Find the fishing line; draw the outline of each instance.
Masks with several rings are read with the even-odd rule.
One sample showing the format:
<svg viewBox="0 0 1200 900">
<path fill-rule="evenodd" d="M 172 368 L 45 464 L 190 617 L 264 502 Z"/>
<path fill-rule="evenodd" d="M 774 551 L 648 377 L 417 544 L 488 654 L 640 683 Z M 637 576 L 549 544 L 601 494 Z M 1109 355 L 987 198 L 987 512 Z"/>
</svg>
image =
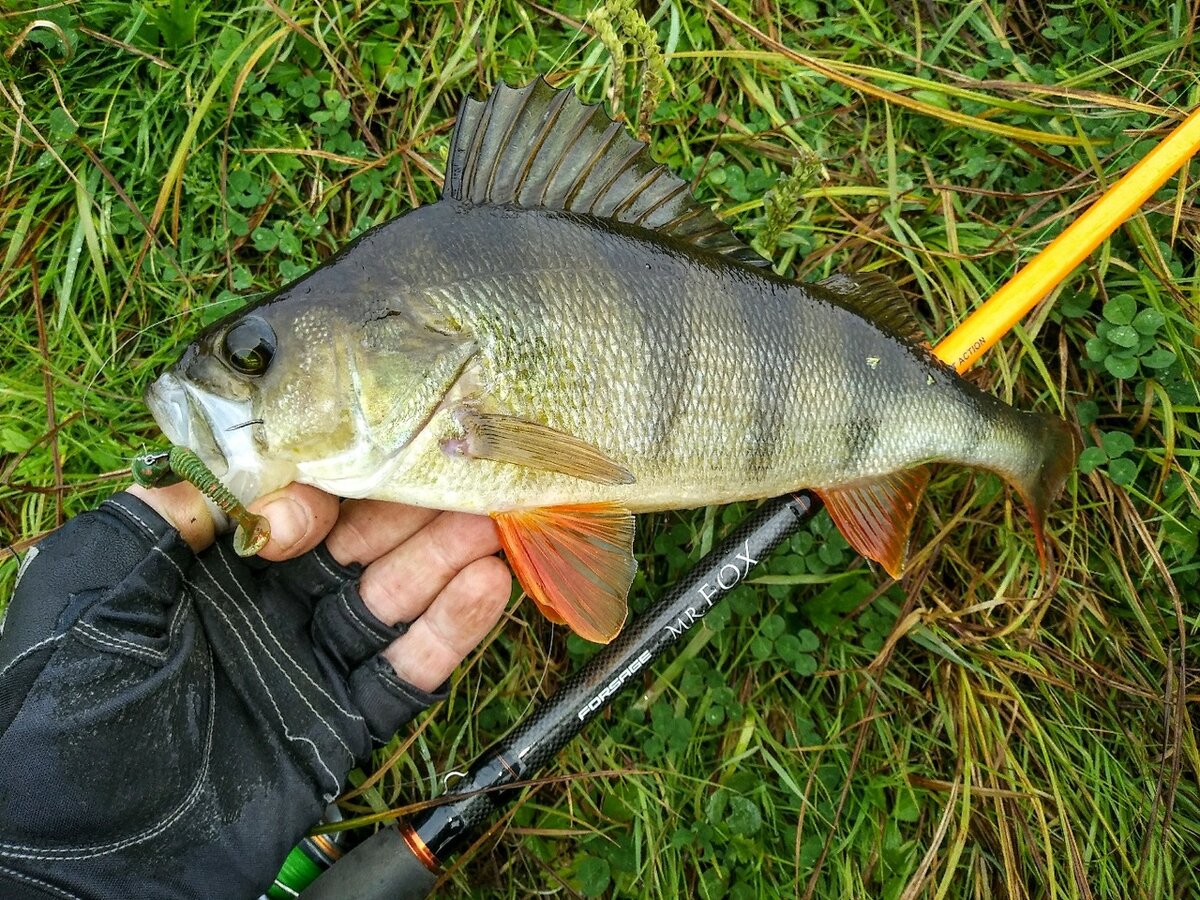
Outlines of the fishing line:
<svg viewBox="0 0 1200 900">
<path fill-rule="evenodd" d="M 550 73 L 556 72 L 562 68 L 566 59 L 582 53 L 591 41 L 590 37 L 586 38 L 577 48 L 572 49 L 577 39 L 586 34 L 584 23 L 604 4 L 605 0 L 597 0 L 585 15 L 583 20 L 575 30 L 561 52 L 550 68 Z M 567 55 L 570 49 L 570 57 Z"/>
</svg>

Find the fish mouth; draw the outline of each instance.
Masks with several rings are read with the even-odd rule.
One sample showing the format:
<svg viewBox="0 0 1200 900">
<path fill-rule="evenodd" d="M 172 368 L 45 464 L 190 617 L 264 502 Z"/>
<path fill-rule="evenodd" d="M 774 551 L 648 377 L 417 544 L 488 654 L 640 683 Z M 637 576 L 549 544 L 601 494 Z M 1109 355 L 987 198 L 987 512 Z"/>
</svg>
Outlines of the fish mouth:
<svg viewBox="0 0 1200 900">
<path fill-rule="evenodd" d="M 255 434 L 262 421 L 253 415 L 248 401 L 231 400 L 206 391 L 187 380 L 168 372 L 160 376 L 146 390 L 145 401 L 155 421 L 170 442 L 193 450 L 220 480 L 243 502 L 248 502 L 287 481 L 267 484 L 265 468 Z"/>
<path fill-rule="evenodd" d="M 149 386 L 145 395 L 145 401 L 156 423 L 171 444 L 192 449 L 218 477 L 228 472 L 228 458 L 217 437 L 205 411 L 205 406 L 194 401 L 186 383 L 181 381 L 170 373 L 165 373 Z"/>
</svg>

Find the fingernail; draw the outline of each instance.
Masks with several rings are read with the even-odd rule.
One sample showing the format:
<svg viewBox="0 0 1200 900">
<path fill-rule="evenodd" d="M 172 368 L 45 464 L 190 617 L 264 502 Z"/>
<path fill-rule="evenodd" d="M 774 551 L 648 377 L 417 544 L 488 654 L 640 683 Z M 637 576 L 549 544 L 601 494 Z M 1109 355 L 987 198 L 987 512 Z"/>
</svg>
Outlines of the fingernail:
<svg viewBox="0 0 1200 900">
<path fill-rule="evenodd" d="M 307 509 L 288 496 L 269 501 L 260 511 L 270 522 L 271 530 L 270 544 L 277 553 L 285 553 L 305 538 L 310 526 L 310 517 Z"/>
</svg>

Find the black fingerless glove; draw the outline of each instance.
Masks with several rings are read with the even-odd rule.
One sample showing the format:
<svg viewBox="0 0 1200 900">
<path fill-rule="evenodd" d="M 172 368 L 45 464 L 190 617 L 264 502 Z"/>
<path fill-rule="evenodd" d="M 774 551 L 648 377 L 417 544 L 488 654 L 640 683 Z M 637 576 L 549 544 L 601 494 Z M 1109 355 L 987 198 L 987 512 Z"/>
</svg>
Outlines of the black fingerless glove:
<svg viewBox="0 0 1200 900">
<path fill-rule="evenodd" d="M 95 511 L 79 516 L 28 552 L 0 639 L 0 898 L 254 898 L 269 886 L 284 857 L 340 790 L 348 771 L 419 711 L 440 698 L 399 680 L 378 652 L 401 632 L 372 617 L 357 594 L 358 567 L 337 565 L 323 547 L 284 564 L 236 557 L 227 538 L 198 555 L 151 509 L 132 495 L 118 494 Z"/>
</svg>

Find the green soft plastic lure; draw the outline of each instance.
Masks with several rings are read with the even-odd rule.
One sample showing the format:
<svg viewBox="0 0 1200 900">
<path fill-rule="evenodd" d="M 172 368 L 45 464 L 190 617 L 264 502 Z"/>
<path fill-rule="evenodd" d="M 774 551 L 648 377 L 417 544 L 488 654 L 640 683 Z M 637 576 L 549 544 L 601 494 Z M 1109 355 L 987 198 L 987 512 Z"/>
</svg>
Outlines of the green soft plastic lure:
<svg viewBox="0 0 1200 900">
<path fill-rule="evenodd" d="M 270 528 L 268 520 L 263 516 L 250 513 L 245 507 L 217 478 L 194 452 L 184 447 L 174 446 L 168 450 L 143 454 L 135 458 L 131 470 L 135 482 L 145 488 L 162 487 L 182 481 L 188 481 L 238 524 L 234 539 L 234 550 L 242 557 L 253 556 L 263 549 L 270 540 Z"/>
</svg>

